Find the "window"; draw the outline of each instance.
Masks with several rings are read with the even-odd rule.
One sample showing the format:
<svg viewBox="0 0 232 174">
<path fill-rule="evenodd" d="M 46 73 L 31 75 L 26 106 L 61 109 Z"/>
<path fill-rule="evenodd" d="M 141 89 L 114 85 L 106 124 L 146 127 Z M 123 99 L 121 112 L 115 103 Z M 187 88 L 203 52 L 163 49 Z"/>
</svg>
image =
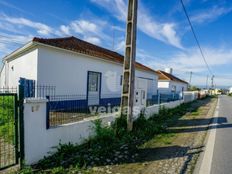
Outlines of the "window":
<svg viewBox="0 0 232 174">
<path fill-rule="evenodd" d="M 91 92 L 97 92 L 98 91 L 99 81 L 99 73 L 93 72 L 89 72 L 89 80 L 88 84 L 89 82 L 88 86 L 88 90 Z"/>
<path fill-rule="evenodd" d="M 176 86 L 173 85 L 172 88 L 172 92 L 176 92 Z"/>
</svg>

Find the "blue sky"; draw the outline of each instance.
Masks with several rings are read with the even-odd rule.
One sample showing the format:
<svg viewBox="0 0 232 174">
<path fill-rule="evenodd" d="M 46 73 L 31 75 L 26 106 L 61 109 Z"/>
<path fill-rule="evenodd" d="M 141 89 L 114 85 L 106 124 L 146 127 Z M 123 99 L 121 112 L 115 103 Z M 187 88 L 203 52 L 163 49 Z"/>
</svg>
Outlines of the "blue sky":
<svg viewBox="0 0 232 174">
<path fill-rule="evenodd" d="M 45 0 L 19 0 L 0 0 L 0 57 L 3 57 L 12 51 L 26 43 L 35 36 L 44 38 L 61 37 L 73 35 L 80 38 L 123 54 L 124 49 L 126 12 L 127 8 L 127 0 L 55 0 L 51 1 Z M 192 83 L 196 85 L 205 85 L 208 72 L 196 44 L 183 11 L 179 0 L 139 0 L 138 28 L 137 45 L 137 61 L 155 69 L 163 69 L 167 67 L 172 67 L 175 74 L 186 80 L 189 80 L 190 71 L 194 72 Z M 215 81 L 218 86 L 226 85 L 232 86 L 232 13 L 232 2 L 228 0 L 184 0 L 185 4 L 209 65 L 216 77 Z"/>
</svg>

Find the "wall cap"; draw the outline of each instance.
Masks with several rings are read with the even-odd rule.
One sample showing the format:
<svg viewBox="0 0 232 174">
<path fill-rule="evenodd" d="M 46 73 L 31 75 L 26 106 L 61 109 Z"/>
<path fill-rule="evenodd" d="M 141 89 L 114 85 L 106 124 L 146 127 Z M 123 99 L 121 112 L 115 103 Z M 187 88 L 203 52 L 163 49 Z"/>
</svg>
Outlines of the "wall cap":
<svg viewBox="0 0 232 174">
<path fill-rule="evenodd" d="M 47 103 L 48 101 L 48 99 L 44 98 L 26 98 L 25 100 L 24 98 L 24 103 L 27 104 L 41 103 Z"/>
</svg>

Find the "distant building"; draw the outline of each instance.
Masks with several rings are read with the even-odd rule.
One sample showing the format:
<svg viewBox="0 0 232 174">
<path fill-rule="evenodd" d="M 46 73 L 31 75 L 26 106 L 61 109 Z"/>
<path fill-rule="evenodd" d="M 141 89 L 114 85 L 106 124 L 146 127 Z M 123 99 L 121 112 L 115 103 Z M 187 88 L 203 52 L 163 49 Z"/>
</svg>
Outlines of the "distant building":
<svg viewBox="0 0 232 174">
<path fill-rule="evenodd" d="M 186 81 L 182 80 L 179 78 L 173 75 L 173 70 L 170 68 L 168 68 L 164 71 L 158 70 L 157 72 L 159 77 L 158 82 L 158 89 L 159 93 L 168 94 L 179 94 L 185 91 L 187 91 L 188 87 L 188 83 Z"/>
</svg>

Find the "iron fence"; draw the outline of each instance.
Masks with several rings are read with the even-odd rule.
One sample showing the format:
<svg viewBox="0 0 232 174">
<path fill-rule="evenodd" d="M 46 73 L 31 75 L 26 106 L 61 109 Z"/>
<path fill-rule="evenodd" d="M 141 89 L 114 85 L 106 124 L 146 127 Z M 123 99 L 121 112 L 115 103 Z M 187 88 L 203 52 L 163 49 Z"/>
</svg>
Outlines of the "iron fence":
<svg viewBox="0 0 232 174">
<path fill-rule="evenodd" d="M 27 86 L 23 86 L 24 88 L 24 98 L 45 98 L 47 96 L 55 96 L 56 94 L 56 88 L 55 86 L 45 85 L 33 85 L 29 87 Z"/>
<path fill-rule="evenodd" d="M 88 118 L 94 116 L 99 116 L 102 114 L 117 112 L 119 109 L 121 101 L 120 97 L 116 95 L 102 94 L 101 97 L 91 96 L 81 95 L 63 95 L 47 96 L 48 101 L 47 104 L 47 128 L 54 127 L 66 124 L 80 121 L 86 118 Z"/>
<path fill-rule="evenodd" d="M 13 94 L 17 93 L 18 89 L 17 91 L 17 88 L 13 87 L 1 87 L 0 90 L 0 94 L 5 94 L 3 93 L 7 94 L 5 93 Z"/>
<path fill-rule="evenodd" d="M 180 94 L 161 94 L 157 95 L 153 95 L 152 98 L 147 99 L 147 106 L 151 106 L 157 104 L 167 103 L 168 102 L 180 100 L 181 98 Z"/>
</svg>

